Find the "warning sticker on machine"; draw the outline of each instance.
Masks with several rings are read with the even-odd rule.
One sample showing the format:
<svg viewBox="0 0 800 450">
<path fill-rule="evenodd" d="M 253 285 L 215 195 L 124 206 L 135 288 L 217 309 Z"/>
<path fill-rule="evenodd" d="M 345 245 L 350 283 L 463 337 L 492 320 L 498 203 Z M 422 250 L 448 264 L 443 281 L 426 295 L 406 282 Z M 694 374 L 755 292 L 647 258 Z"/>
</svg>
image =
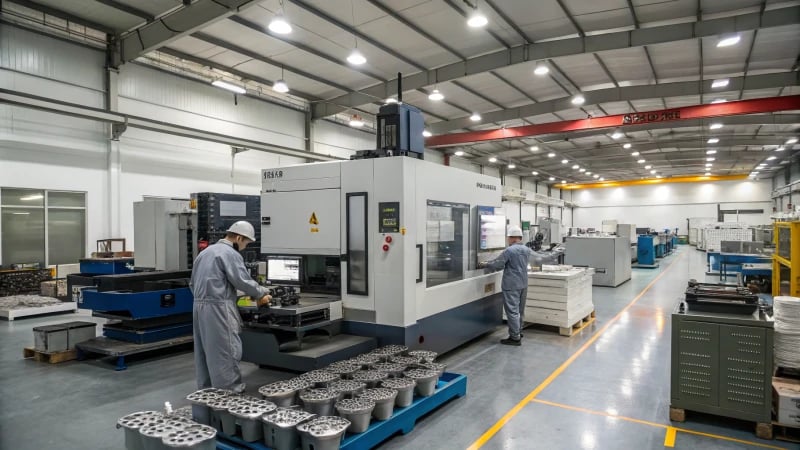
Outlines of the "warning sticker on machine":
<svg viewBox="0 0 800 450">
<path fill-rule="evenodd" d="M 311 233 L 317 233 L 319 232 L 319 228 L 316 227 L 312 227 L 310 230 Z"/>
<path fill-rule="evenodd" d="M 313 225 L 317 225 L 319 224 L 315 212 L 312 212 L 312 214 L 309 220 L 309 224 Z"/>
</svg>

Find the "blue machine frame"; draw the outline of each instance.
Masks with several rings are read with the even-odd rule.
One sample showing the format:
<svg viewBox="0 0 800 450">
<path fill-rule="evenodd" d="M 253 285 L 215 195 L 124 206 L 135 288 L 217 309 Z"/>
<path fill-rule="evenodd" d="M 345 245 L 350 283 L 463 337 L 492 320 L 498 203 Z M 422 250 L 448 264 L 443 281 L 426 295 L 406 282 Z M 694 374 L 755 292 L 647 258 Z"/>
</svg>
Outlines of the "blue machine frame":
<svg viewBox="0 0 800 450">
<path fill-rule="evenodd" d="M 134 272 L 134 258 L 110 258 L 108 259 L 82 259 L 79 261 L 80 273 L 86 274 L 99 275 L 126 274 Z"/>
<path fill-rule="evenodd" d="M 185 288 L 140 292 L 109 291 L 105 292 L 98 292 L 96 288 L 87 288 L 83 290 L 82 298 L 79 302 L 79 307 L 101 312 L 127 312 L 133 320 L 157 318 L 177 314 L 188 313 L 192 311 L 193 296 L 189 288 Z"/>
<path fill-rule="evenodd" d="M 429 397 L 416 397 L 413 403 L 408 407 L 395 410 L 393 415 L 387 421 L 374 421 L 364 433 L 356 434 L 346 434 L 340 448 L 344 450 L 368 450 L 376 447 L 397 433 L 408 434 L 414 429 L 416 423 L 421 417 L 442 406 L 452 399 L 465 396 L 467 385 L 467 377 L 460 374 L 445 372 L 438 381 L 435 393 Z M 218 433 L 217 438 L 217 450 L 270 450 L 263 443 L 253 442 L 246 442 L 239 438 Z"/>
<path fill-rule="evenodd" d="M 655 249 L 653 244 L 654 236 L 650 235 L 639 235 L 637 241 L 637 256 L 638 264 L 644 266 L 656 264 L 656 258 Z"/>
</svg>

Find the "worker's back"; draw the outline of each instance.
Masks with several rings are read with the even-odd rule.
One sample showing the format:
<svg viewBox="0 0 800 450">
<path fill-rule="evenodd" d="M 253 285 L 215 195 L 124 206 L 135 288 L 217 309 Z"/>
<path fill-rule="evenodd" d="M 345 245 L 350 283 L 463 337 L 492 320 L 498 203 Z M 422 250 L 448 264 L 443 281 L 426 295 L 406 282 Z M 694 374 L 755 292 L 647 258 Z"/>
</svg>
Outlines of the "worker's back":
<svg viewBox="0 0 800 450">
<path fill-rule="evenodd" d="M 236 289 L 227 278 L 226 271 L 226 266 L 243 264 L 242 256 L 226 241 L 222 240 L 217 243 L 208 247 L 200 253 L 194 262 L 191 280 L 191 287 L 195 300 L 230 300 L 236 302 Z"/>
<path fill-rule="evenodd" d="M 532 253 L 531 249 L 519 242 L 508 247 L 504 252 L 506 253 L 505 257 L 506 261 L 502 281 L 502 290 L 519 290 L 527 288 L 527 275 L 530 257 Z"/>
</svg>

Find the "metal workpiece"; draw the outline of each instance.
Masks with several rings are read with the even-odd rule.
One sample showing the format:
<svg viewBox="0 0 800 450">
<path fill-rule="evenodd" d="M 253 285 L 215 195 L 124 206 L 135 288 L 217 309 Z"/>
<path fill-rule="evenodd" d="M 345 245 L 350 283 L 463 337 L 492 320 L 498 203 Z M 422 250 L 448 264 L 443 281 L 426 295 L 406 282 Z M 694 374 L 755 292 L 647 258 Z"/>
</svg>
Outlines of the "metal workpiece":
<svg viewBox="0 0 800 450">
<path fill-rule="evenodd" d="M 361 364 L 349 361 L 338 361 L 324 368 L 325 371 L 331 372 L 337 374 L 344 379 L 349 379 L 353 373 L 362 369 L 362 365 Z"/>
<path fill-rule="evenodd" d="M 232 394 L 232 391 L 223 390 L 214 388 L 209 388 L 207 389 L 202 389 L 189 394 L 186 398 L 198 412 L 196 415 L 192 413 L 193 419 L 198 420 L 206 425 L 210 425 L 210 422 L 212 411 L 208 404 L 209 402 Z"/>
<path fill-rule="evenodd" d="M 260 419 L 263 415 L 272 412 L 278 408 L 274 403 L 266 401 L 258 402 L 242 402 L 235 406 L 229 409 L 229 413 L 235 418 L 235 422 L 241 427 L 241 433 L 242 439 L 248 442 L 253 442 L 262 440 L 263 436 L 262 424 Z M 234 435 L 236 430 L 234 425 Z"/>
<path fill-rule="evenodd" d="M 376 405 L 375 401 L 369 398 L 362 397 L 346 399 L 337 401 L 335 407 L 340 416 L 352 422 L 346 430 L 351 433 L 362 433 L 368 429 L 372 413 Z"/>
<path fill-rule="evenodd" d="M 125 447 L 129 450 L 144 450 L 144 441 L 139 431 L 143 427 L 165 422 L 162 413 L 155 411 L 142 411 L 130 414 L 118 419 L 116 428 L 124 428 L 125 438 Z"/>
<path fill-rule="evenodd" d="M 175 409 L 171 414 L 170 413 L 167 417 L 178 420 L 186 420 L 193 421 L 192 411 L 192 407 L 189 405 Z"/>
<path fill-rule="evenodd" d="M 228 409 L 237 405 L 239 401 L 239 398 L 234 396 L 229 396 L 210 400 L 206 403 L 210 410 L 210 421 L 209 425 L 222 432 L 229 434 L 235 434 L 235 420 L 232 415 L 228 412 Z"/>
<path fill-rule="evenodd" d="M 276 382 L 259 387 L 259 392 L 263 398 L 274 403 L 279 407 L 288 407 L 296 404 L 298 391 L 312 387 L 313 383 L 309 381 L 296 378 L 294 379 Z"/>
<path fill-rule="evenodd" d="M 315 370 L 306 373 L 300 376 L 299 378 L 313 383 L 315 387 L 319 388 L 328 387 L 329 383 L 341 379 L 341 376 L 338 374 L 330 371 L 324 370 Z"/>
<path fill-rule="evenodd" d="M 434 362 L 437 357 L 438 357 L 438 353 L 433 351 L 425 350 L 414 350 L 408 352 L 408 355 L 414 357 L 419 357 L 424 362 Z"/>
<path fill-rule="evenodd" d="M 377 387 L 378 383 L 382 380 L 388 378 L 388 373 L 377 370 L 364 370 L 353 373 L 351 377 L 353 380 L 365 383 L 368 388 L 372 388 Z"/>
<path fill-rule="evenodd" d="M 423 362 L 416 365 L 419 368 L 435 370 L 438 372 L 438 375 L 440 378 L 446 369 L 447 365 L 443 363 L 433 362 Z"/>
<path fill-rule="evenodd" d="M 387 420 L 392 416 L 398 392 L 396 389 L 385 388 L 377 388 L 367 389 L 360 397 L 365 398 L 369 398 L 375 401 L 376 405 L 372 413 L 373 418 L 380 421 Z"/>
<path fill-rule="evenodd" d="M 315 417 L 314 414 L 298 409 L 279 408 L 273 412 L 266 414 L 262 417 L 262 428 L 264 436 L 264 442 L 267 447 L 277 450 L 296 450 L 300 445 L 300 438 L 296 426 Z"/>
<path fill-rule="evenodd" d="M 170 421 L 165 422 L 165 423 L 153 424 L 142 427 L 139 430 L 144 450 L 164 450 L 168 448 L 163 443 L 162 439 L 169 434 L 184 430 L 189 424 L 188 422 Z"/>
<path fill-rule="evenodd" d="M 365 353 L 357 356 L 347 361 L 357 364 L 361 365 L 365 369 L 369 369 L 373 368 L 375 364 L 382 362 L 386 362 L 391 355 L 382 355 L 374 353 Z"/>
<path fill-rule="evenodd" d="M 352 398 L 364 392 L 368 385 L 364 382 L 355 380 L 339 380 L 331 383 L 329 387 L 340 394 L 340 398 Z"/>
<path fill-rule="evenodd" d="M 350 421 L 344 418 L 335 416 L 322 416 L 303 423 L 298 425 L 297 429 L 301 436 L 301 448 L 304 450 L 334 450 L 339 449 L 343 437 L 347 429 L 351 425 Z"/>
<path fill-rule="evenodd" d="M 392 378 L 381 381 L 380 386 L 382 387 L 396 390 L 398 394 L 395 400 L 396 407 L 406 407 L 411 405 L 413 401 L 414 392 L 416 385 L 416 380 L 409 378 Z"/>
<path fill-rule="evenodd" d="M 340 397 L 340 392 L 329 388 L 317 388 L 315 389 L 308 389 L 301 392 L 299 396 L 305 410 L 320 416 L 329 416 L 334 414 L 334 404 Z"/>
<path fill-rule="evenodd" d="M 403 364 L 408 366 L 420 363 L 422 361 L 422 357 L 418 356 L 403 356 L 398 355 L 390 357 L 390 362 L 399 364 Z"/>
<path fill-rule="evenodd" d="M 417 395 L 424 397 L 430 396 L 434 394 L 439 375 L 439 371 L 432 369 L 416 368 L 404 372 L 404 376 L 416 380 L 416 386 L 415 391 Z"/>
<path fill-rule="evenodd" d="M 174 448 L 189 450 L 214 450 L 216 447 L 216 440 L 217 430 L 209 426 L 198 424 L 187 427 L 182 430 L 169 433 L 162 438 L 162 442 L 165 447 L 169 449 Z"/>
<path fill-rule="evenodd" d="M 378 348 L 369 353 L 373 354 L 378 355 L 385 361 L 394 356 L 405 355 L 408 351 L 408 347 L 403 345 L 388 345 L 383 347 Z"/>
<path fill-rule="evenodd" d="M 395 378 L 402 377 L 405 370 L 407 370 L 408 366 L 407 364 L 403 364 L 391 362 L 387 363 L 377 363 L 374 368 L 374 370 L 387 373 L 389 378 Z"/>
</svg>

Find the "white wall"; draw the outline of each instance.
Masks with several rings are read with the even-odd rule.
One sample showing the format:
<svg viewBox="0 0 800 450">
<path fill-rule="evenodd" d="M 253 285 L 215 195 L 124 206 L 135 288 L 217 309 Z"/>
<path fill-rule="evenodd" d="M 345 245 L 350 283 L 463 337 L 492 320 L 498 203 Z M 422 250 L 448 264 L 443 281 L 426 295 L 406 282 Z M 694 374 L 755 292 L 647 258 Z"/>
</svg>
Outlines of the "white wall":
<svg viewBox="0 0 800 450">
<path fill-rule="evenodd" d="M 700 183 L 666 183 L 657 185 L 635 186 L 576 190 L 573 194 L 573 199 L 581 206 L 574 209 L 574 226 L 600 228 L 602 220 L 616 219 L 621 223 L 632 223 L 638 227 L 665 228 L 679 228 L 679 234 L 688 234 L 686 219 L 693 217 L 717 217 L 717 204 L 722 209 L 763 209 L 765 213 L 758 215 L 748 215 L 726 218 L 727 221 L 737 221 L 755 224 L 768 224 L 772 206 L 770 197 L 771 185 L 770 180 L 748 181 L 750 180 Z"/>
</svg>

